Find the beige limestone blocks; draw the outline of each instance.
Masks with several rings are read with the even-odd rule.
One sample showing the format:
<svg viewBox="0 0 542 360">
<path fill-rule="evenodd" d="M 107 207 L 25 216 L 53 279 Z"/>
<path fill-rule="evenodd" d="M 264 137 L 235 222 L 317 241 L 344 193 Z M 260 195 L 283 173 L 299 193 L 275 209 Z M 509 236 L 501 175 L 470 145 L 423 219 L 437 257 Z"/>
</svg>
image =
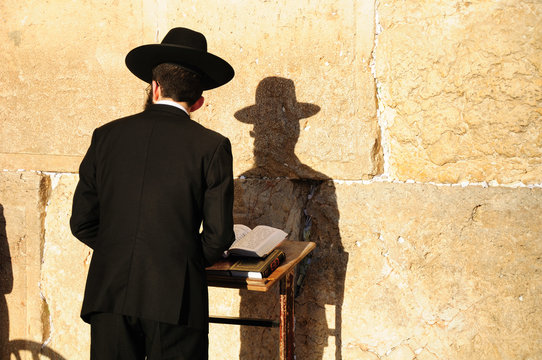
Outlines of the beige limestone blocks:
<svg viewBox="0 0 542 360">
<path fill-rule="evenodd" d="M 87 266 L 90 259 L 90 249 L 80 243 L 70 234 L 69 221 L 73 193 L 77 179 L 75 175 L 54 176 L 33 172 L 14 172 L 2 171 L 0 177 L 0 358 L 28 360 L 42 359 L 53 360 L 86 359 L 88 355 L 89 330 L 79 317 Z"/>
<path fill-rule="evenodd" d="M 227 326 L 220 324 L 210 324 L 209 329 L 209 359 L 235 359 L 239 358 L 239 345 L 241 342 L 239 326 Z M 209 287 L 209 312 L 211 316 L 226 316 L 237 317 L 239 313 L 239 305 L 240 303 L 239 290 L 235 289 L 228 289 Z"/>
<path fill-rule="evenodd" d="M 88 359 L 90 340 L 90 327 L 79 318 L 83 295 L 86 276 L 92 253 L 91 249 L 76 239 L 71 233 L 69 225 L 73 195 L 78 179 L 76 175 L 53 175 L 52 180 L 52 189 L 47 208 L 47 215 L 45 221 L 45 238 L 41 271 L 41 282 L 42 295 L 47 303 L 49 311 L 50 337 L 46 345 L 62 355 L 64 359 Z"/>
<path fill-rule="evenodd" d="M 253 174 L 261 176 L 286 176 L 294 178 L 330 178 L 353 179 L 367 178 L 382 171 L 382 163 L 376 114 L 374 80 L 369 67 L 374 36 L 374 1 L 293 2 L 284 0 L 255 2 L 201 0 L 196 2 L 152 1 L 135 2 L 124 0 L 101 4 L 96 2 L 55 4 L 46 2 L 24 3 L 8 0 L 0 5 L 7 30 L 0 34 L 0 84 L 1 90 L 0 164 L 2 168 L 76 172 L 80 158 L 89 146 L 92 130 L 103 123 L 141 110 L 146 84 L 131 75 L 124 65 L 124 56 L 132 48 L 141 44 L 159 42 L 171 27 L 184 26 L 203 32 L 207 37 L 209 50 L 228 60 L 236 70 L 236 78 L 226 86 L 205 93 L 206 105 L 193 115 L 196 120 L 232 139 L 236 176 L 253 168 Z"/>
<path fill-rule="evenodd" d="M 113 119 L 141 109 L 143 103 L 145 86 L 128 71 L 124 64 L 124 56 L 133 47 L 145 41 L 154 42 L 154 31 L 145 26 L 141 17 L 143 11 L 141 3 L 125 0 L 110 2 L 98 2 L 42 1 L 22 2 L 6 0 L 0 3 L 3 30 L 0 35 L 0 95 L 0 168 L 51 171 L 76 171 L 81 157 L 90 143 L 90 137 L 94 128 Z"/>
<path fill-rule="evenodd" d="M 317 243 L 300 295 L 296 300 L 296 354 L 303 359 L 412 359 L 454 358 L 459 359 L 529 358 L 540 352 L 541 290 L 542 226 L 538 218 L 542 207 L 542 191 L 538 188 L 491 188 L 389 183 L 308 182 L 304 181 L 247 179 L 236 181 L 235 219 L 252 225 L 268 223 L 285 228 L 293 239 L 303 233 L 310 215 L 311 222 L 309 239 Z M 90 251 L 69 234 L 68 219 L 77 175 L 54 176 L 22 172 L 3 172 L 0 181 L 9 248 L 12 260 L 14 284 L 21 280 L 25 283 L 7 295 L 10 319 L 18 319 L 10 326 L 10 339 L 26 339 L 26 348 L 46 343 L 45 351 L 55 354 L 57 360 L 88 357 L 88 326 L 78 318 Z M 273 358 L 278 348 L 277 330 L 213 325 L 210 332 L 211 358 Z M 276 288 L 269 294 L 252 294 L 247 291 L 210 289 L 211 314 L 237 316 L 277 317 Z M 19 256 L 21 237 L 26 234 L 26 244 L 32 244 L 34 255 L 27 249 Z M 19 333 L 19 329 L 33 329 L 35 334 Z M 22 306 L 22 301 L 28 301 L 32 305 Z M 254 346 L 256 337 L 260 346 Z"/>
<path fill-rule="evenodd" d="M 335 359 L 338 353 L 345 359 L 488 359 L 536 358 L 542 351 L 542 310 L 540 303 L 542 292 L 542 224 L 539 219 L 542 208 L 542 189 L 520 188 L 516 189 L 383 183 L 351 184 L 337 182 L 322 185 L 308 206 L 308 213 L 313 217 L 314 229 L 311 239 L 318 243 L 302 294 L 296 301 L 297 352 L 302 359 Z"/>
<path fill-rule="evenodd" d="M 247 180 L 236 181 L 235 218 L 241 222 L 255 220 L 250 224 L 267 223 L 283 227 L 293 236 L 301 236 L 309 215 L 312 222 L 309 239 L 317 243 L 300 295 L 296 300 L 296 355 L 303 359 L 430 359 L 444 358 L 457 359 L 534 358 L 540 353 L 542 309 L 538 303 L 542 293 L 542 226 L 538 218 L 542 208 L 542 192 L 540 188 L 492 188 L 390 183 L 305 182 L 285 180 Z M 220 314 L 263 317 L 277 316 L 277 309 L 273 294 L 264 295 L 244 292 L 229 294 L 225 291 L 210 299 Z M 214 334 L 237 340 L 241 359 L 273 358 L 278 345 L 274 329 L 245 328 L 226 330 L 216 325 Z M 218 339 L 211 337 L 211 342 L 220 347 Z M 260 346 L 254 346 L 253 338 L 259 339 Z"/>
<path fill-rule="evenodd" d="M 9 352 L 13 356 L 18 355 L 23 359 L 34 359 L 30 356 L 39 350 L 50 334 L 47 303 L 41 298 L 40 273 L 43 241 L 44 237 L 43 226 L 46 203 L 50 188 L 49 178 L 33 172 L 11 172 L 1 171 L 0 176 L 0 358 L 9 359 Z"/>
<path fill-rule="evenodd" d="M 296 300 L 297 359 L 461 359 L 536 358 L 541 352 L 541 189 L 433 186 L 426 182 L 455 183 L 464 182 L 541 183 L 541 91 L 541 1 L 484 1 L 346 0 L 328 1 L 183 1 L 45 2 L 0 1 L 4 32 L 0 32 L 0 169 L 75 172 L 95 126 L 140 110 L 146 86 L 124 67 L 124 54 L 137 45 L 160 41 L 171 26 L 188 26 L 206 34 L 210 49 L 233 64 L 237 76 L 227 86 L 207 92 L 205 107 L 194 114 L 194 119 L 232 139 L 236 180 L 235 218 L 248 226 L 264 223 L 284 228 L 297 240 L 306 232 L 317 245 L 300 295 Z M 56 356 L 55 360 L 88 358 L 88 327 L 78 317 L 90 251 L 71 237 L 67 223 L 76 176 L 4 171 L 0 180 L 0 349 L 17 348 Z M 277 330 L 213 325 L 210 332 L 211 359 L 273 358 L 278 347 Z M 277 315 L 277 304 L 265 296 L 232 290 L 210 289 L 211 314 L 267 317 Z M 391 180 L 416 180 L 427 184 L 341 181 L 367 179 L 382 173 L 384 157 Z"/>
<path fill-rule="evenodd" d="M 390 176 L 395 179 L 455 183 L 463 181 L 486 181 L 495 180 L 500 183 L 539 183 L 542 178 L 542 25 L 542 2 L 529 0 L 481 1 L 438 1 L 434 2 L 379 0 L 377 10 L 379 20 L 375 64 L 381 125 L 384 129 Z"/>
<path fill-rule="evenodd" d="M 378 127 L 376 122 L 375 87 L 369 64 L 374 41 L 374 1 L 360 1 L 340 0 L 328 2 L 310 1 L 303 2 L 282 0 L 258 2 L 201 0 L 190 4 L 190 8 L 179 7 L 176 2 L 164 2 L 170 16 L 164 16 L 160 28 L 161 33 L 178 24 L 193 28 L 207 34 L 210 52 L 214 50 L 230 62 L 236 70 L 236 75 L 232 82 L 221 88 L 208 92 L 206 107 L 193 115 L 197 120 L 227 135 L 232 141 L 236 176 L 250 170 L 255 174 L 268 177 L 317 178 L 325 175 L 330 178 L 353 179 L 367 178 L 380 172 L 381 164 Z M 316 112 L 301 104 L 310 104 L 320 109 Z M 189 16 L 192 12 L 206 16 Z"/>
</svg>

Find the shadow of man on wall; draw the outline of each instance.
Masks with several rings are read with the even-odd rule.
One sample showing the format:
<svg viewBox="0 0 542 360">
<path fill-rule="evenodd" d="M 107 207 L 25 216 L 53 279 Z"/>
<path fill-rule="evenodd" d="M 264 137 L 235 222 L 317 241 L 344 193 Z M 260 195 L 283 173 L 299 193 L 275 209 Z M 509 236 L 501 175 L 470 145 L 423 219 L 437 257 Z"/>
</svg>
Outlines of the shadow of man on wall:
<svg viewBox="0 0 542 360">
<path fill-rule="evenodd" d="M 262 224 L 280 228 L 289 233 L 289 240 L 310 241 L 316 242 L 317 247 L 310 258 L 299 266 L 296 273 L 296 356 L 302 359 L 322 359 L 325 348 L 329 346 L 329 337 L 334 339 L 336 360 L 341 359 L 341 313 L 347 257 L 342 247 L 338 224 L 339 214 L 336 201 L 333 181 L 327 176 L 302 163 L 295 154 L 295 147 L 300 134 L 300 121 L 316 114 L 321 109 L 317 105 L 297 102 L 294 81 L 279 77 L 267 77 L 260 82 L 256 90 L 255 104 L 238 111 L 234 115 L 238 121 L 254 125 L 250 134 L 254 139 L 254 166 L 242 174 L 235 184 L 234 221 L 252 227 Z M 278 351 L 278 329 L 242 326 L 240 359 L 275 359 Z M 241 290 L 240 317 L 279 317 L 278 286 L 271 290 L 274 294 L 262 294 Z M 332 321 L 328 321 L 330 315 L 325 312 L 329 307 L 334 313 Z"/>
</svg>

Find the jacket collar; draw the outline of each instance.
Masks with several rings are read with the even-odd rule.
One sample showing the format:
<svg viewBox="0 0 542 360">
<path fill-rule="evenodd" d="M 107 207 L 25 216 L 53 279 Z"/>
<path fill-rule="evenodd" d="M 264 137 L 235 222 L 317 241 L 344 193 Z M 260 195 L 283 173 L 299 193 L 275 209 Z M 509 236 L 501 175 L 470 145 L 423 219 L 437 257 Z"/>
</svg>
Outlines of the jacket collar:
<svg viewBox="0 0 542 360">
<path fill-rule="evenodd" d="M 178 108 L 182 110 L 188 114 L 188 111 L 179 103 L 175 102 L 171 100 L 160 100 L 154 103 L 157 104 L 161 104 L 170 105 Z"/>
<path fill-rule="evenodd" d="M 182 117 L 190 118 L 190 116 L 184 111 L 174 106 L 163 104 L 153 104 L 147 109 L 153 111 L 167 112 L 173 114 L 177 116 L 184 116 Z"/>
</svg>

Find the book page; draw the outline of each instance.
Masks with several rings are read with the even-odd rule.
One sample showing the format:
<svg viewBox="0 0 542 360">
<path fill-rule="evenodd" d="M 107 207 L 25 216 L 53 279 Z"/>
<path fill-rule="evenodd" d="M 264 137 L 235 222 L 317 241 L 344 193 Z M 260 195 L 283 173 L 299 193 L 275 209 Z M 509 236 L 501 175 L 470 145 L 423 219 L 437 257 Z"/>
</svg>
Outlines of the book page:
<svg viewBox="0 0 542 360">
<path fill-rule="evenodd" d="M 250 232 L 251 230 L 248 226 L 241 224 L 234 224 L 234 232 L 236 241 L 234 243 L 243 238 L 246 234 Z"/>
<path fill-rule="evenodd" d="M 236 247 L 243 246 L 240 244 L 243 244 L 242 240 L 247 234 L 251 232 L 251 230 L 248 226 L 240 224 L 234 224 L 234 228 L 235 240 L 230 247 L 230 249 Z"/>
<path fill-rule="evenodd" d="M 235 241 L 230 248 L 230 250 L 239 249 L 245 249 L 253 251 L 259 256 L 264 256 L 276 247 L 288 234 L 283 231 L 269 226 L 259 225 L 247 234 L 244 235 L 239 241 Z"/>
<path fill-rule="evenodd" d="M 251 230 L 248 226 L 241 224 L 234 224 L 233 228 L 235 237 L 235 241 L 231 244 L 230 248 L 223 253 L 223 257 L 228 257 L 229 255 L 229 249 L 231 249 L 237 247 L 241 244 L 241 239 L 245 237 L 245 235 L 251 231 Z"/>
</svg>

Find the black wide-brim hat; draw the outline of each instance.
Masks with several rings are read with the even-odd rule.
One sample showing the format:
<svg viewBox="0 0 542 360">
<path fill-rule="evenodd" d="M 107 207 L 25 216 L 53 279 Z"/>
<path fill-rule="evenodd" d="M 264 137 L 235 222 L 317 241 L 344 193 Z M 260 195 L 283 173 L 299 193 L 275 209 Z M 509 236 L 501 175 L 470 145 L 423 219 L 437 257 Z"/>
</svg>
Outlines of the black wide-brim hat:
<svg viewBox="0 0 542 360">
<path fill-rule="evenodd" d="M 207 52 L 207 42 L 205 36 L 200 33 L 186 28 L 178 27 L 170 30 L 166 35 L 160 44 L 150 44 L 137 47 L 130 51 L 127 55 L 125 61 L 127 67 L 135 76 L 148 83 L 152 83 L 152 72 L 153 68 L 162 63 L 174 63 L 202 75 L 202 80 L 203 90 L 209 90 L 223 85 L 230 81 L 234 76 L 234 70 L 230 64 L 221 58 L 213 54 Z"/>
</svg>

